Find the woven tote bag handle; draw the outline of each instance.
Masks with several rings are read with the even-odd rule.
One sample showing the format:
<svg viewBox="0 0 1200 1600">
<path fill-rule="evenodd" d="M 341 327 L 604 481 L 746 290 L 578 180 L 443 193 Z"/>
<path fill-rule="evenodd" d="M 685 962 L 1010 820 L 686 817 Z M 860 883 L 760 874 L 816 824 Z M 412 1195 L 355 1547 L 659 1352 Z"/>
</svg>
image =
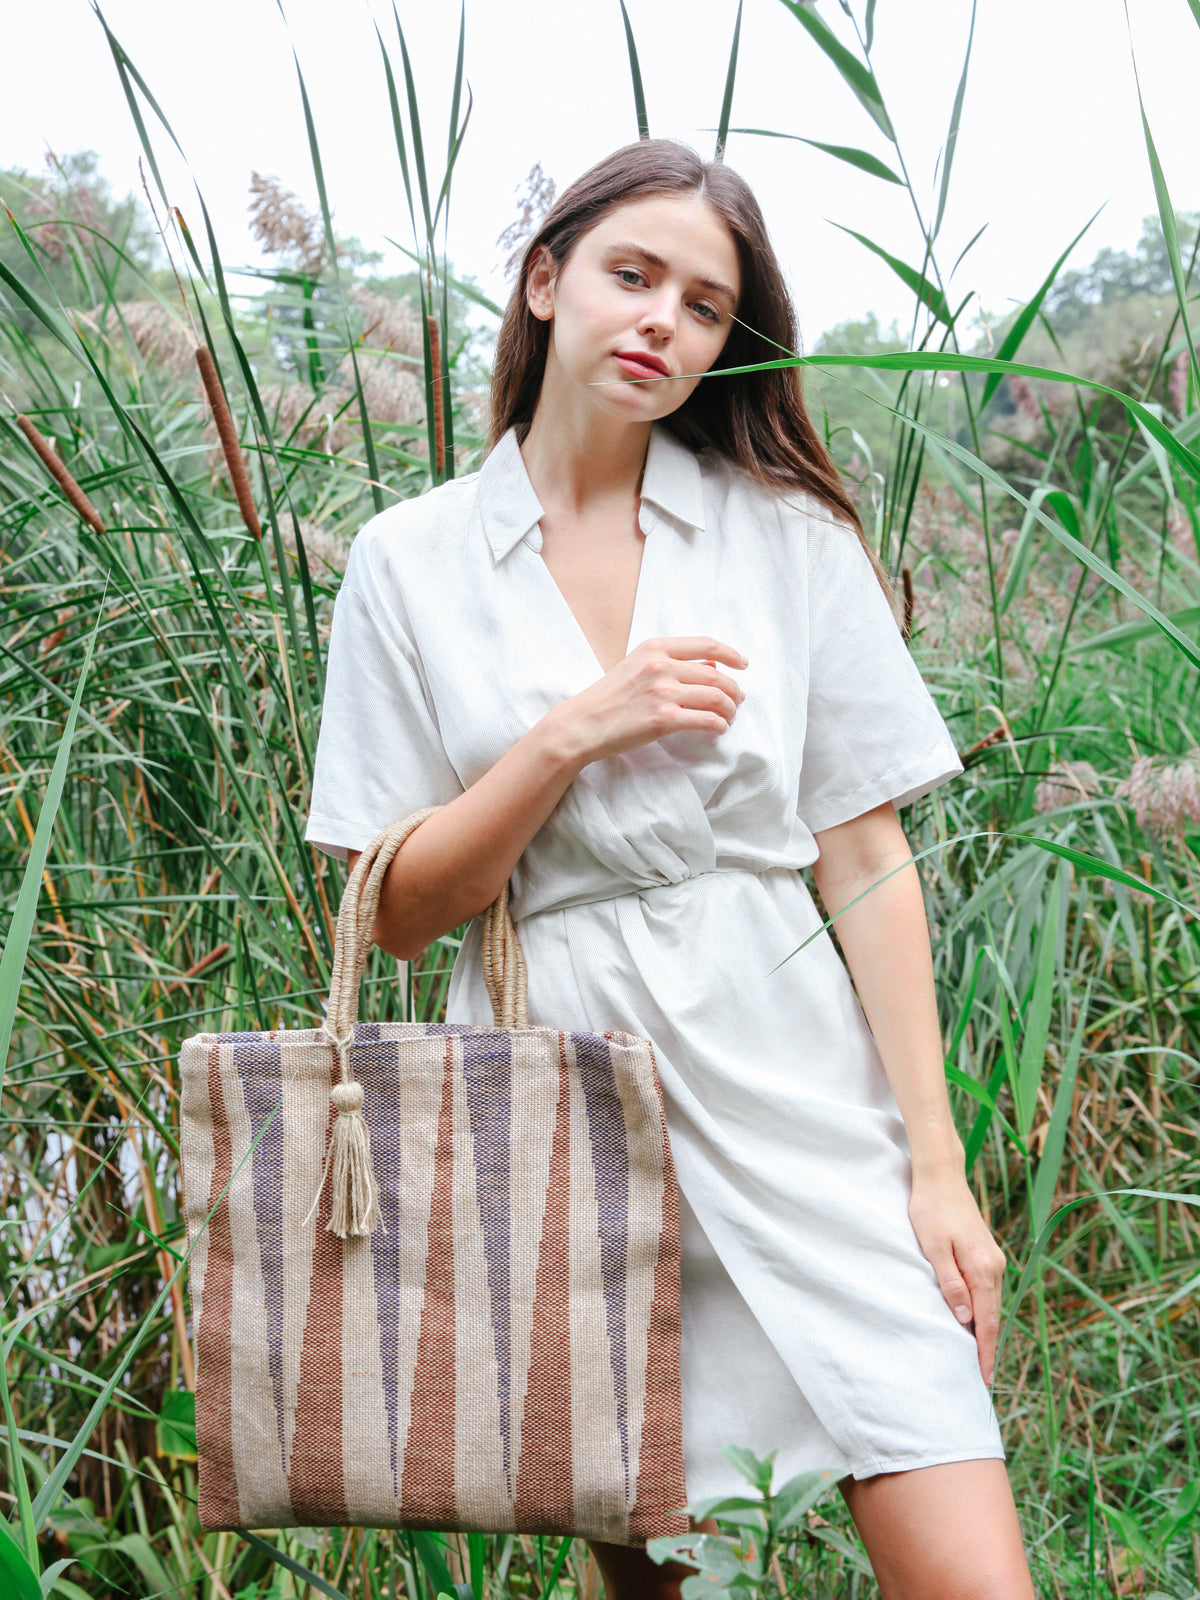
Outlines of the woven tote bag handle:
<svg viewBox="0 0 1200 1600">
<path fill-rule="evenodd" d="M 441 807 L 425 808 L 383 828 L 363 850 L 350 876 L 339 907 L 327 1012 L 320 1031 L 334 1048 L 341 1076 L 330 1096 L 338 1112 L 321 1187 L 332 1169 L 332 1202 L 329 1229 L 344 1238 L 372 1232 L 379 1222 L 378 1193 L 371 1162 L 367 1126 L 362 1114 L 363 1090 L 350 1073 L 349 1052 L 358 1018 L 359 991 L 373 942 L 372 936 L 384 878 L 397 851 L 413 830 Z M 518 936 L 508 909 L 508 883 L 482 915 L 482 967 L 496 1029 L 527 1028 L 527 971 Z"/>
</svg>

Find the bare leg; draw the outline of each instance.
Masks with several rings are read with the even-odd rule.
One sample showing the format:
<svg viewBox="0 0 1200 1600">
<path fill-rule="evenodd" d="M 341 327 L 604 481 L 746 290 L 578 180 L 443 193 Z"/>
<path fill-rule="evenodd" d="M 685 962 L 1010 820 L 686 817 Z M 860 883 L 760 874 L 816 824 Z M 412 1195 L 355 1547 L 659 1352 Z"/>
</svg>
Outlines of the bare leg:
<svg viewBox="0 0 1200 1600">
<path fill-rule="evenodd" d="M 1035 1600 L 1005 1463 L 996 1459 L 979 1459 L 884 1474 L 858 1481 L 847 1477 L 839 1485 L 872 1562 L 883 1600 Z"/>
<path fill-rule="evenodd" d="M 694 1575 L 696 1568 L 674 1561 L 660 1565 L 651 1560 L 644 1550 L 606 1543 L 591 1541 L 589 1545 L 603 1576 L 606 1600 L 679 1600 L 683 1578 Z M 710 1518 L 692 1526 L 694 1531 L 714 1533 L 719 1531 L 718 1525 Z"/>
<path fill-rule="evenodd" d="M 680 1600 L 682 1578 L 693 1573 L 695 1569 L 673 1562 L 660 1566 L 652 1561 L 644 1551 L 600 1542 L 591 1542 L 590 1546 L 602 1574 L 606 1600 Z"/>
</svg>

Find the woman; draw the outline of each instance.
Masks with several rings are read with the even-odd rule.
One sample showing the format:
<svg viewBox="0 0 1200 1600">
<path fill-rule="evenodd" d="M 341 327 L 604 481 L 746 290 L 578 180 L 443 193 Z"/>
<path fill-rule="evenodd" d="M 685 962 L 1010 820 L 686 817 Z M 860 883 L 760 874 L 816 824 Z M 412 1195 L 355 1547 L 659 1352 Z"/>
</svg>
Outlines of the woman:
<svg viewBox="0 0 1200 1600">
<path fill-rule="evenodd" d="M 922 891 L 912 857 L 895 809 L 963 771 L 950 736 L 901 640 L 882 573 L 805 408 L 795 370 L 719 376 L 797 344 L 794 314 L 758 208 L 743 179 L 670 141 L 643 141 L 605 159 L 563 193 L 528 246 L 499 337 L 492 391 L 492 449 L 481 471 L 377 516 L 355 541 L 337 604 L 307 839 L 350 862 L 388 821 L 439 803 L 389 867 L 373 936 L 402 959 L 485 909 L 508 880 L 530 973 L 530 1022 L 629 1030 L 654 1039 L 682 1198 L 684 1456 L 691 1499 L 741 1487 L 719 1446 L 778 1447 L 777 1477 L 832 1466 L 888 1600 L 1032 1595 L 990 1394 L 1004 1258 L 976 1208 L 948 1106 Z M 612 1598 L 678 1595 L 679 1572 L 628 1548 L 593 1545 Z M 447 1019 L 490 1024 L 474 922 L 453 971 Z M 887 877 L 835 925 L 849 975 L 826 932 L 784 961 L 822 922 L 799 872 L 809 864 L 829 916 Z"/>
</svg>

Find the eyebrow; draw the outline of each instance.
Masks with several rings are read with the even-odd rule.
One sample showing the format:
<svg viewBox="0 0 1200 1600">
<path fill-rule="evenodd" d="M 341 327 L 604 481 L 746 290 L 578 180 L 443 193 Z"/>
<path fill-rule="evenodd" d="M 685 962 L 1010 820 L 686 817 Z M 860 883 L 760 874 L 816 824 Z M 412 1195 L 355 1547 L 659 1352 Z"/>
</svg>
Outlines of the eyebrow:
<svg viewBox="0 0 1200 1600">
<path fill-rule="evenodd" d="M 639 257 L 648 264 L 662 270 L 669 270 L 669 263 L 654 252 L 632 241 L 613 244 L 609 250 L 608 254 L 631 254 Z M 732 287 L 720 280 L 699 276 L 695 280 L 698 284 L 712 292 L 722 295 L 735 305 L 738 297 Z"/>
</svg>

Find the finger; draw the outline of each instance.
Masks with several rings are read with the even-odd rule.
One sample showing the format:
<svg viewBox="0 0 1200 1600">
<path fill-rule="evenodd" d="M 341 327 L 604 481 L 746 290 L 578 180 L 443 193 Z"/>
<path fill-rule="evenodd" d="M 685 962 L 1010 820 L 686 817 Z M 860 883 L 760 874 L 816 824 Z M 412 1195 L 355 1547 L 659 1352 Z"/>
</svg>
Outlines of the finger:
<svg viewBox="0 0 1200 1600">
<path fill-rule="evenodd" d="M 675 669 L 676 676 L 681 683 L 689 683 L 702 684 L 720 689 L 739 705 L 745 698 L 745 694 L 739 685 L 715 668 L 715 664 L 709 661 L 694 665 L 687 661 L 678 663 Z"/>
<path fill-rule="evenodd" d="M 952 1249 L 947 1244 L 930 1257 L 937 1276 L 939 1287 L 948 1305 L 958 1321 L 965 1326 L 971 1322 L 973 1315 L 972 1298 L 971 1293 L 955 1259 Z"/>
<path fill-rule="evenodd" d="M 684 636 L 666 638 L 654 642 L 665 655 L 678 660 L 693 660 L 721 662 L 728 666 L 739 670 L 749 664 L 747 658 L 735 648 L 707 636 Z"/>
<path fill-rule="evenodd" d="M 979 1250 L 970 1254 L 961 1266 L 971 1297 L 975 1335 L 977 1340 L 980 1368 L 985 1380 L 990 1383 L 993 1377 L 1000 1322 L 1001 1290 L 1004 1259 L 1001 1252 Z"/>
<path fill-rule="evenodd" d="M 683 708 L 715 711 L 731 723 L 737 711 L 740 697 L 728 694 L 716 687 L 702 684 L 682 683 L 679 688 L 677 703 Z"/>
</svg>

